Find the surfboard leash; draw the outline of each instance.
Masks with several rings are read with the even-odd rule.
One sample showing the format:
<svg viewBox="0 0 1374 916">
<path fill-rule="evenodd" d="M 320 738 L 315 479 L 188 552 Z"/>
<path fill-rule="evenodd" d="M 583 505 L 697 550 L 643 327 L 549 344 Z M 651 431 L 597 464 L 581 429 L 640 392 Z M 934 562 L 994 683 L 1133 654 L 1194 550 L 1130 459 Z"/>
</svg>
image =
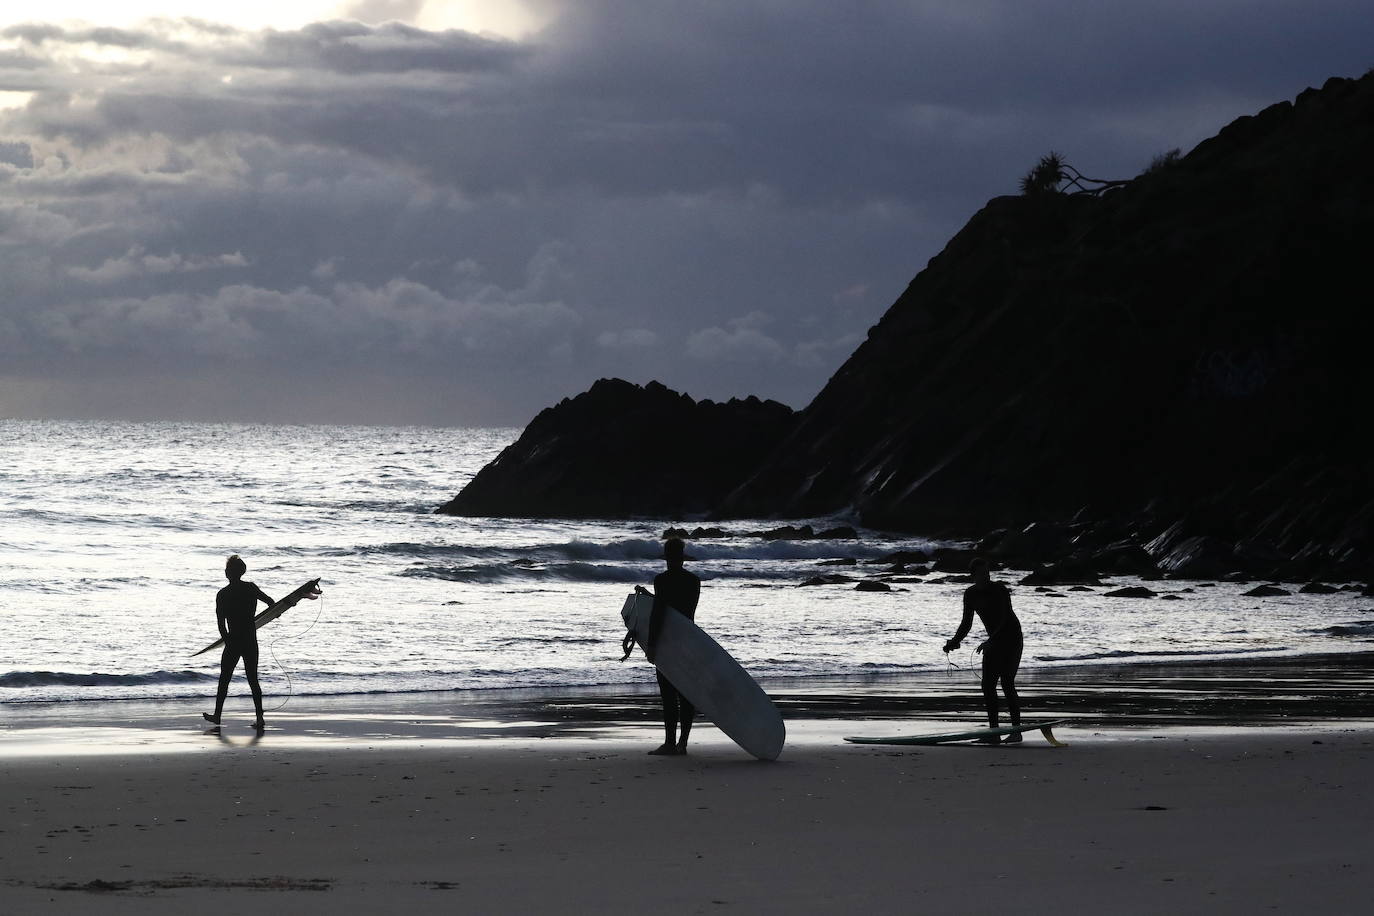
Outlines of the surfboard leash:
<svg viewBox="0 0 1374 916">
<path fill-rule="evenodd" d="M 947 677 L 953 678 L 955 671 L 966 671 L 974 675 L 977 680 L 981 681 L 981 674 L 975 670 L 974 663 L 975 647 L 970 646 L 966 649 L 967 659 L 965 664 L 959 664 L 954 661 L 955 657 L 953 652 L 945 654 Z"/>
<path fill-rule="evenodd" d="M 322 590 L 317 599 L 319 603 L 315 617 L 309 625 L 302 631 L 293 635 L 280 637 L 269 643 L 269 650 L 275 663 L 287 680 L 288 686 L 287 694 L 281 703 L 270 711 L 275 712 L 285 707 L 293 695 L 294 691 L 293 680 L 287 668 L 279 659 L 275 652 L 275 646 L 277 642 L 285 640 L 294 640 L 302 637 L 312 630 L 322 615 L 325 597 Z"/>
</svg>

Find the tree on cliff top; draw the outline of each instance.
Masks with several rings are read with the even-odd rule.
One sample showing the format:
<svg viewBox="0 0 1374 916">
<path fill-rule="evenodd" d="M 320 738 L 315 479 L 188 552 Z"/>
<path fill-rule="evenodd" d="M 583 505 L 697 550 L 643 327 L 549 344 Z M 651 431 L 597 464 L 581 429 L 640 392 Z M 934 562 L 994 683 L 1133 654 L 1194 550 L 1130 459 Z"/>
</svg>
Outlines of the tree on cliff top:
<svg viewBox="0 0 1374 916">
<path fill-rule="evenodd" d="M 1065 162 L 1062 156 L 1056 152 L 1051 151 L 1040 159 L 1038 163 L 1021 179 L 1020 187 L 1021 193 L 1028 196 L 1060 192 L 1060 185 L 1066 180 Z"/>
<path fill-rule="evenodd" d="M 1096 179 L 1085 176 L 1056 152 L 1051 151 L 1040 159 L 1038 163 L 1021 179 L 1020 188 L 1023 195 L 1032 196 L 1059 193 L 1097 195 L 1107 190 L 1127 184 L 1128 180 L 1112 180 Z"/>
</svg>

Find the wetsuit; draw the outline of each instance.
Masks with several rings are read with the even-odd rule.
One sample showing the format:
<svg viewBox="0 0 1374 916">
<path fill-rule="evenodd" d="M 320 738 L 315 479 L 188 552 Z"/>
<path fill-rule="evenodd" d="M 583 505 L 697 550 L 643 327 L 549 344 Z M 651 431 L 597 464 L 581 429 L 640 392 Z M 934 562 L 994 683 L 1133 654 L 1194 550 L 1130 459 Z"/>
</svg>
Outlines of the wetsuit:
<svg viewBox="0 0 1374 916">
<path fill-rule="evenodd" d="M 216 594 L 216 615 L 223 624 L 222 631 L 225 636 L 224 658 L 228 658 L 231 648 L 235 652 L 234 663 L 242 656 L 246 664 L 256 666 L 258 659 L 258 648 L 254 623 L 258 601 L 270 604 L 276 603 L 253 583 L 239 579 L 227 585 Z"/>
<path fill-rule="evenodd" d="M 690 619 L 694 618 L 700 595 L 700 578 L 679 566 L 658 574 L 654 580 L 654 605 L 650 623 L 649 646 L 655 648 L 666 608 L 672 608 Z M 685 745 L 695 712 L 694 707 L 671 683 L 661 672 L 655 671 L 662 699 L 665 728 L 677 724 L 681 728 L 680 742 Z"/>
<path fill-rule="evenodd" d="M 1023 650 L 1023 635 L 1019 620 L 1012 609 L 1009 590 L 1003 583 L 989 581 L 971 586 L 964 591 L 963 617 L 952 642 L 959 643 L 970 631 L 975 613 L 989 634 L 982 654 L 984 675 L 1016 675 Z"/>
<path fill-rule="evenodd" d="M 254 621 L 258 602 L 263 601 L 269 605 L 276 603 L 253 583 L 236 579 L 221 589 L 216 596 L 216 615 L 224 641 L 221 662 L 221 671 L 212 721 L 218 723 L 234 668 L 242 657 L 253 700 L 258 721 L 263 719 L 261 691 L 257 676 L 259 652 Z"/>
<path fill-rule="evenodd" d="M 1011 606 L 1010 592 L 1005 585 L 990 580 L 976 583 L 965 590 L 962 621 L 950 644 L 958 645 L 971 629 L 974 614 L 978 615 L 989 635 L 982 649 L 982 670 L 981 683 L 990 727 L 995 729 L 999 726 L 996 692 L 999 681 L 1005 694 L 1012 725 L 1020 725 L 1020 708 L 1015 679 L 1023 651 L 1023 636 L 1020 623 Z M 1020 742 L 1020 734 L 1008 735 L 1007 742 Z M 997 738 L 990 737 L 988 743 L 997 743 Z"/>
</svg>

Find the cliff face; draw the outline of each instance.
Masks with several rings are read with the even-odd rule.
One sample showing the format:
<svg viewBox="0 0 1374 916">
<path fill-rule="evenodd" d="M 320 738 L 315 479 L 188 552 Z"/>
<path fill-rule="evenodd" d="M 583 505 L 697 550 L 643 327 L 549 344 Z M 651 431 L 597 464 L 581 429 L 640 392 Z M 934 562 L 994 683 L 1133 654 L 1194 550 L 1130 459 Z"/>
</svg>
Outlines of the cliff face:
<svg viewBox="0 0 1374 916">
<path fill-rule="evenodd" d="M 555 517 L 615 517 L 642 516 L 681 518 L 705 513 L 737 485 L 789 429 L 795 413 L 786 405 L 753 397 L 721 403 L 695 400 L 655 382 L 642 387 L 617 379 L 601 379 L 586 392 L 539 413 L 515 442 L 481 470 L 457 497 L 436 511 L 447 514 L 470 516 Z"/>
<path fill-rule="evenodd" d="M 1374 75 L 1358 80 L 1337 80 L 1231 124 L 1181 159 L 1098 198 L 1052 194 L 992 200 L 922 271 L 798 420 L 788 438 L 714 513 L 717 517 L 810 516 L 855 509 L 867 525 L 937 533 L 971 533 L 1036 521 L 1134 518 L 1140 537 L 1175 525 L 1174 539 L 1201 536 L 1250 541 L 1290 556 L 1307 549 L 1335 558 L 1368 549 L 1374 502 L 1374 465 L 1364 447 L 1365 408 L 1374 389 L 1368 358 L 1373 300 L 1368 262 L 1374 246 Z"/>
</svg>

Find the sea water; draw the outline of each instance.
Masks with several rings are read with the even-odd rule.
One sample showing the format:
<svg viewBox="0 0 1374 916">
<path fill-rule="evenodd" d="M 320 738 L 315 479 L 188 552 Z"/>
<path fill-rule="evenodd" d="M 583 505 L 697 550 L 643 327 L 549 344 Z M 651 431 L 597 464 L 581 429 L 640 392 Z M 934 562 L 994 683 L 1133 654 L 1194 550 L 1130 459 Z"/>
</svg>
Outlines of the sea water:
<svg viewBox="0 0 1374 916">
<path fill-rule="evenodd" d="M 0 704 L 205 696 L 213 692 L 219 654 L 191 655 L 217 637 L 213 605 L 227 555 L 238 552 L 248 564 L 248 578 L 276 598 L 320 576 L 324 599 L 302 603 L 260 633 L 263 687 L 272 696 L 645 683 L 644 660 L 620 663 L 621 605 L 627 592 L 660 572 L 662 531 L 691 519 L 598 520 L 456 518 L 433 513 L 520 432 L 512 429 L 0 421 Z M 697 621 L 770 688 L 792 679 L 939 670 L 949 663 L 940 648 L 959 623 L 963 584 L 934 575 L 881 592 L 855 591 L 853 583 L 800 587 L 805 578 L 827 571 L 864 579 L 887 569 L 879 560 L 895 550 L 931 549 L 941 542 L 860 528 L 858 540 L 765 540 L 756 535 L 780 520 L 724 522 L 728 537 L 691 541 L 689 567 L 704 579 Z M 1107 598 L 1102 591 L 1049 593 L 1015 585 L 1016 573 L 998 573 L 1009 585 L 1026 634 L 1026 667 L 1253 654 L 1299 654 L 1372 647 L 1374 603 L 1353 593 L 1247 599 L 1240 584 L 1148 583 L 1178 600 Z M 981 628 L 953 660 L 969 667 Z M 790 519 L 822 528 L 848 519 Z M 821 566 L 822 560 L 856 559 L 854 567 Z"/>
</svg>

